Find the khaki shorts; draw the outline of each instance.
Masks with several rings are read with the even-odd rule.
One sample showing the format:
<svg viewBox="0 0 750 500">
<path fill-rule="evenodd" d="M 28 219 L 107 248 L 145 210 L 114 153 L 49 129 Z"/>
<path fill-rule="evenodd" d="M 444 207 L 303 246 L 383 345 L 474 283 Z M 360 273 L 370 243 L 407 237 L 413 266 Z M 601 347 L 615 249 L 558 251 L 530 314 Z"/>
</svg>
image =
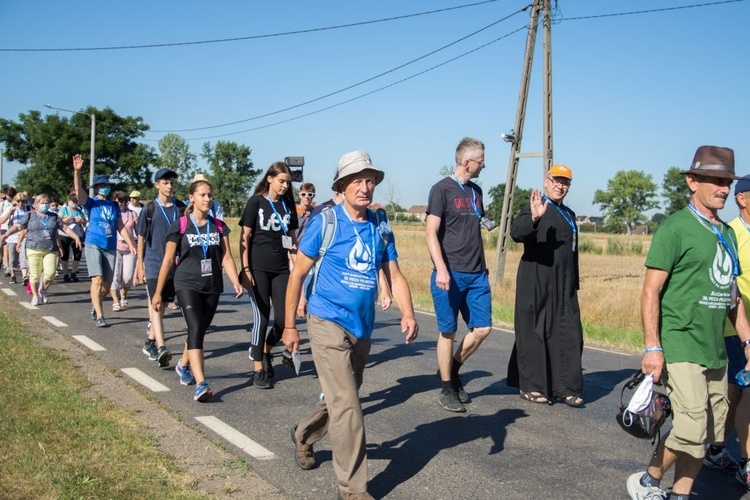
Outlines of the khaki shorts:
<svg viewBox="0 0 750 500">
<path fill-rule="evenodd" d="M 726 366 L 718 369 L 709 369 L 697 364 L 685 362 L 667 364 L 668 379 L 667 386 L 667 394 L 670 399 L 673 411 L 673 419 L 672 428 L 665 442 L 665 446 L 671 450 L 683 452 L 697 458 L 704 458 L 706 445 L 716 442 L 722 442 L 724 438 L 724 428 L 728 410 Z"/>
</svg>

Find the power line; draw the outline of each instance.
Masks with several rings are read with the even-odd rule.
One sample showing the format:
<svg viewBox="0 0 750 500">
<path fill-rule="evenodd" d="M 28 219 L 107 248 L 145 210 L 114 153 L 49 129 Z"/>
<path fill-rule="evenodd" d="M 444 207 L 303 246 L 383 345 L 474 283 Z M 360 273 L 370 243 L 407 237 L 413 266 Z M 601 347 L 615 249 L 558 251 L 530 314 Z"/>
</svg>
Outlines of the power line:
<svg viewBox="0 0 750 500">
<path fill-rule="evenodd" d="M 261 126 L 235 132 L 187 139 L 189 141 L 211 139 L 224 137 L 251 132 L 279 125 L 320 113 L 352 102 L 374 94 L 422 75 L 473 53 L 529 27 L 525 26 L 482 45 L 436 65 L 397 81 L 374 90 L 323 108 L 282 120 Z M 574 17 L 561 19 L 557 22 L 644 14 L 693 8 L 707 7 L 725 4 L 741 2 L 746 0 L 725 0 L 721 1 L 674 7 L 607 14 Z M 359 83 L 316 99 L 278 111 L 240 121 L 233 123 L 240 123 L 268 116 L 299 107 L 339 93 L 384 75 L 441 50 L 441 48 L 410 62 Z M 188 130 L 202 130 L 218 127 L 222 125 L 199 128 Z M 147 142 L 159 142 L 154 139 L 141 139 Z M 508 17 L 527 9 L 527 6 Z M 465 39 L 473 35 L 468 35 L 460 40 Z M 561 14 L 557 8 L 556 13 Z M 499 21 L 491 25 L 496 25 Z"/>
<path fill-rule="evenodd" d="M 0 48 L 0 52 L 57 52 L 125 50 L 159 48 L 209 44 L 224 43 L 305 34 L 354 27 L 387 22 L 417 17 L 478 6 L 496 2 L 501 0 L 485 0 L 478 2 L 440 9 L 378 19 L 323 27 L 268 34 L 209 40 L 138 45 L 118 46 L 65 48 Z"/>
<path fill-rule="evenodd" d="M 185 129 L 169 130 L 150 130 L 149 133 L 176 133 L 198 131 L 224 127 L 256 120 L 278 114 L 310 104 L 344 92 L 372 81 L 401 69 L 435 54 L 472 37 L 528 9 L 531 5 L 530 4 L 525 7 L 514 12 L 471 33 L 418 57 L 400 65 L 356 83 L 313 99 L 281 109 L 241 120 L 215 125 Z"/>
<path fill-rule="evenodd" d="M 225 137 L 259 130 L 290 122 L 326 111 L 352 102 L 374 94 L 417 77 L 458 60 L 521 31 L 529 28 L 525 25 L 521 27 L 493 40 L 438 64 L 414 74 L 371 91 L 317 110 L 283 120 L 250 129 L 210 136 L 185 139 L 187 141 L 204 140 Z M 150 139 L 141 139 L 142 141 L 153 142 L 158 142 L 158 140 Z"/>
<path fill-rule="evenodd" d="M 581 20 L 601 18 L 621 16 L 635 15 L 660 12 L 680 10 L 686 9 L 706 7 L 732 3 L 742 2 L 746 0 L 725 0 L 713 2 L 688 5 L 645 10 L 616 13 L 585 16 L 580 16 L 560 19 L 563 21 Z"/>
</svg>

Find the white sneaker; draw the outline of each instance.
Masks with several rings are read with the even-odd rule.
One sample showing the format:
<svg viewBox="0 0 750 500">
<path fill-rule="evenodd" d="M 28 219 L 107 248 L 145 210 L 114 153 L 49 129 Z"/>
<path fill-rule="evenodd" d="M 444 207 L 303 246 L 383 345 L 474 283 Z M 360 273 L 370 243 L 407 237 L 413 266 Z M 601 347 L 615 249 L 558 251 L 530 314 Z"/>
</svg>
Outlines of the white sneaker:
<svg viewBox="0 0 750 500">
<path fill-rule="evenodd" d="M 46 291 L 41 291 L 40 294 L 41 300 L 43 304 L 47 304 L 49 303 L 49 299 L 48 295 Z"/>
<path fill-rule="evenodd" d="M 640 480 L 644 473 L 645 472 L 638 472 L 629 476 L 626 484 L 628 493 L 632 500 L 663 500 L 667 498 L 666 492 L 657 487 L 646 487 L 641 484 Z"/>
<path fill-rule="evenodd" d="M 36 296 L 32 296 L 31 301 L 31 305 L 33 306 L 37 306 L 39 303 L 38 298 Z"/>
</svg>

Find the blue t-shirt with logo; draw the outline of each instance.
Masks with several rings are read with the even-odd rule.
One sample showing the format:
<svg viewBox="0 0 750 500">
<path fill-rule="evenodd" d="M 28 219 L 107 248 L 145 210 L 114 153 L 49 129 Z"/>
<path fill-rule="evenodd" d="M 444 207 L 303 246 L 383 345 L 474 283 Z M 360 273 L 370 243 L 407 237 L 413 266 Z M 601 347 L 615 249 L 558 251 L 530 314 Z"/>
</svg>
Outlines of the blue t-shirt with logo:
<svg viewBox="0 0 750 500">
<path fill-rule="evenodd" d="M 86 231 L 85 243 L 107 250 L 115 250 L 117 241 L 117 223 L 121 216 L 119 205 L 111 200 L 88 197 L 84 207 L 87 211 L 89 215 L 89 222 Z"/>
<path fill-rule="evenodd" d="M 344 211 L 344 205 L 340 204 L 332 208 L 337 219 L 336 232 L 331 245 L 324 257 L 319 270 L 315 290 L 308 303 L 308 313 L 337 324 L 358 338 L 367 339 L 371 337 L 374 326 L 375 312 L 375 303 L 378 293 L 378 273 L 384 262 L 394 261 L 398 259 L 394 238 L 390 236 L 386 245 L 378 229 L 377 220 L 374 214 L 368 210 L 369 222 L 354 222 Z M 325 222 L 323 216 L 317 216 L 310 219 L 299 246 L 299 251 L 316 260 L 322 241 L 322 226 Z"/>
</svg>

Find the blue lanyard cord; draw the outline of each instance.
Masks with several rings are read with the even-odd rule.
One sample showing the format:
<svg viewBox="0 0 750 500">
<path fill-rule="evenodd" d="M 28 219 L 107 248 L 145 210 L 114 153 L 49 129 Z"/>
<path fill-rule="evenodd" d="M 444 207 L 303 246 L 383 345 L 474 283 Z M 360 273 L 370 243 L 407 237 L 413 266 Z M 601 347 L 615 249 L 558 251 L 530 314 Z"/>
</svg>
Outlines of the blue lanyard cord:
<svg viewBox="0 0 750 500">
<path fill-rule="evenodd" d="M 549 198 L 546 194 L 542 194 L 542 199 L 550 203 L 555 207 L 566 222 L 570 227 L 573 233 L 574 238 L 577 232 L 577 228 L 575 222 L 569 217 L 567 212 L 567 208 L 561 205 L 556 203 Z"/>
<path fill-rule="evenodd" d="M 174 209 L 172 220 L 170 220 L 166 212 L 161 204 L 157 198 L 155 201 L 157 205 L 160 209 L 164 217 L 170 225 L 174 223 L 176 221 L 176 217 L 177 211 L 175 201 L 173 197 L 172 200 L 172 205 Z"/>
<path fill-rule="evenodd" d="M 481 220 L 482 217 L 477 207 L 476 202 L 476 193 L 472 186 L 471 190 L 472 190 L 473 199 L 469 199 L 471 205 L 477 217 Z M 462 190 L 467 196 L 468 199 L 468 194 L 464 186 L 457 178 L 453 173 L 451 177 L 459 186 Z"/>
<path fill-rule="evenodd" d="M 195 228 L 196 232 L 199 237 L 199 240 L 202 248 L 204 259 L 207 258 L 207 254 L 210 240 L 209 234 L 210 230 L 210 221 L 207 217 L 206 222 L 206 235 L 205 240 L 202 238 L 200 238 L 201 234 L 195 218 L 193 214 L 190 214 L 190 218 Z"/>
<path fill-rule="evenodd" d="M 721 231 L 713 224 L 710 221 L 706 216 L 702 214 L 691 204 L 687 206 L 691 212 L 702 226 L 714 233 L 732 261 L 734 276 L 739 276 L 740 274 L 738 255 L 737 249 L 734 246 L 733 240 L 731 248 Z M 724 226 L 723 221 L 717 217 L 721 225 Z"/>
<path fill-rule="evenodd" d="M 276 215 L 279 220 L 284 235 L 287 235 L 288 231 L 283 219 L 277 211 L 273 201 L 271 200 L 270 195 L 266 194 L 267 199 L 271 205 L 273 211 Z M 279 199 L 284 210 L 286 215 L 290 214 L 282 198 Z"/>
<path fill-rule="evenodd" d="M 741 215 L 738 217 L 745 228 L 749 233 L 750 231 L 750 226 L 745 221 Z"/>
<path fill-rule="evenodd" d="M 375 269 L 375 230 L 372 224 L 370 224 L 371 240 L 371 247 L 367 246 L 359 233 L 353 220 L 344 206 L 342 210 L 346 215 L 350 222 L 356 238 L 368 254 L 368 268 L 366 272 Z M 368 219 L 367 223 L 371 223 L 370 216 L 370 212 L 368 209 L 367 213 Z"/>
</svg>

